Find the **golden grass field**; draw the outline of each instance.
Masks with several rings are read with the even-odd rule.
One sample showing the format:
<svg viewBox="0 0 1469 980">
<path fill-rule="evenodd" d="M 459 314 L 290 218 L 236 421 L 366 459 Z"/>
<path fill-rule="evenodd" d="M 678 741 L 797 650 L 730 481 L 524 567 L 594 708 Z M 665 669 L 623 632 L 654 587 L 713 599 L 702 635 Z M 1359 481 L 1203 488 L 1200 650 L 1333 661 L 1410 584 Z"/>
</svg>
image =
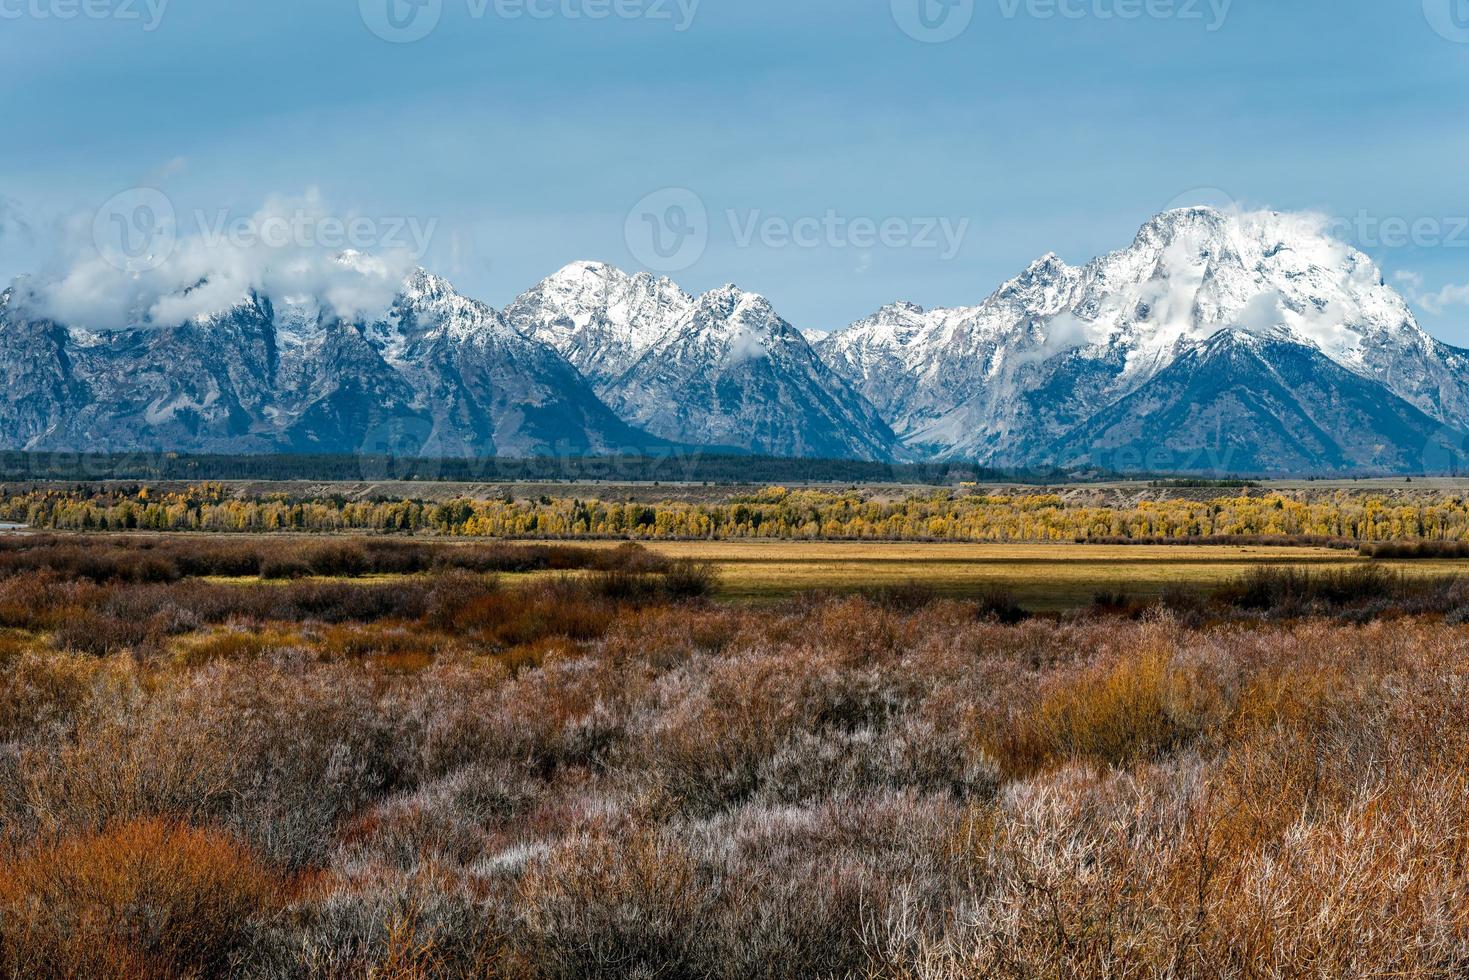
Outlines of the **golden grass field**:
<svg viewBox="0 0 1469 980">
<path fill-rule="evenodd" d="M 886 542 L 680 541 L 644 543 L 649 549 L 673 557 L 710 561 L 719 568 L 722 598 L 767 601 L 805 590 L 847 591 L 912 583 L 926 585 L 947 596 L 970 596 L 997 589 L 1011 593 L 1022 605 L 1038 612 L 1087 605 L 1098 591 L 1122 592 L 1135 599 L 1155 598 L 1171 585 L 1207 587 L 1230 581 L 1255 566 L 1344 566 L 1366 562 L 1353 551 L 1291 547 L 1168 546 L 1120 546 L 1059 544 L 971 544 Z M 1411 575 L 1452 576 L 1469 570 L 1469 563 L 1449 561 L 1378 562 Z M 581 547 L 616 547 L 620 542 L 577 542 Z"/>
</svg>

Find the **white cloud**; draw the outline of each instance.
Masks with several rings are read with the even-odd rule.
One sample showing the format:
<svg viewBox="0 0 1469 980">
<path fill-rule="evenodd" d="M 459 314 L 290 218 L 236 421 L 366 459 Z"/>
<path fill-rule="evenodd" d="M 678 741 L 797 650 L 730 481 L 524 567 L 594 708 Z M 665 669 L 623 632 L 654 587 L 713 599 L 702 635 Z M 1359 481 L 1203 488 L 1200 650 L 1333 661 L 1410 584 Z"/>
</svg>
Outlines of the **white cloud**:
<svg viewBox="0 0 1469 980">
<path fill-rule="evenodd" d="M 1058 355 L 1104 341 L 1107 336 L 1107 327 L 1102 323 L 1084 320 L 1069 312 L 1062 312 L 1044 324 L 1041 342 L 1038 346 L 1021 351 L 1011 361 L 1011 369 L 1017 369 L 1032 364 L 1042 363 Z"/>
<path fill-rule="evenodd" d="M 1270 335 L 1286 324 L 1286 314 L 1281 293 L 1277 290 L 1269 290 L 1255 295 L 1237 316 L 1237 325 L 1242 329 L 1253 334 Z"/>
<path fill-rule="evenodd" d="M 1469 304 L 1469 284 L 1460 285 L 1448 284 L 1435 291 L 1427 290 L 1423 276 L 1415 272 L 1405 271 L 1395 274 L 1394 280 L 1403 286 L 1408 299 L 1434 315 L 1442 314 L 1449 307 Z"/>
<path fill-rule="evenodd" d="M 404 242 L 388 240 L 376 254 L 367 257 L 343 247 L 361 237 L 387 239 L 382 229 L 402 225 L 335 215 L 314 190 L 300 197 L 272 197 L 253 215 L 237 219 L 225 214 L 191 216 L 191 227 L 174 242 L 172 227 L 160 237 L 157 268 L 131 268 L 95 240 L 94 216 L 76 216 L 65 224 L 65 247 L 51 269 L 28 283 L 30 304 L 39 314 L 65 323 L 95 329 L 173 325 L 228 310 L 255 293 L 279 297 L 316 297 L 326 309 L 347 320 L 383 316 L 420 253 Z M 352 227 L 362 231 L 360 237 L 342 232 Z"/>
<path fill-rule="evenodd" d="M 1308 305 L 1304 311 L 1294 311 L 1286 304 L 1284 296 L 1277 290 L 1269 290 L 1256 295 L 1238 315 L 1236 325 L 1247 332 L 1263 336 L 1271 336 L 1283 328 L 1309 340 L 1324 350 L 1330 350 L 1342 344 L 1344 332 L 1360 335 L 1351 325 L 1352 311 L 1338 299 L 1329 299 L 1321 309 Z"/>
<path fill-rule="evenodd" d="M 763 359 L 769 355 L 765 346 L 763 333 L 756 328 L 741 327 L 731 339 L 725 363 L 726 367 L 733 367 L 752 360 Z"/>
<path fill-rule="evenodd" d="M 1430 312 L 1436 314 L 1442 313 L 1447 307 L 1461 305 L 1469 305 L 1469 284 L 1462 285 L 1447 285 L 1434 293 L 1420 296 L 1418 301 Z"/>
</svg>

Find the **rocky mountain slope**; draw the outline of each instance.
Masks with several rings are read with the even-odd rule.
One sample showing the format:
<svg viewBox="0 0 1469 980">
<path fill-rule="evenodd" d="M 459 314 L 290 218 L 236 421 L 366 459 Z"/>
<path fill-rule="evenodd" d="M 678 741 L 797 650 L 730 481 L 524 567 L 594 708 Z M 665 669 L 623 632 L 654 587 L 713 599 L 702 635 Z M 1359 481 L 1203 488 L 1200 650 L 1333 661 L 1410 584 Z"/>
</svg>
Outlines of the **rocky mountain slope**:
<svg viewBox="0 0 1469 980">
<path fill-rule="evenodd" d="M 508 322 L 526 336 L 546 344 L 558 351 L 601 391 L 613 383 L 692 311 L 695 300 L 667 278 L 656 279 L 645 272 L 632 276 L 604 263 L 574 262 L 520 296 L 503 312 Z"/>
<path fill-rule="evenodd" d="M 803 332 L 788 324 L 763 297 L 729 286 L 695 297 L 671 281 L 592 262 L 574 262 L 519 296 L 502 312 L 458 294 L 448 283 L 421 269 L 409 276 L 386 311 L 348 314 L 310 290 L 270 296 L 255 288 L 224 309 L 194 314 L 183 323 L 152 323 L 157 310 L 193 308 L 225 291 L 207 277 L 151 306 L 125 329 L 97 330 L 39 315 L 33 287 L 23 279 L 0 297 L 0 448 L 119 451 L 382 453 L 458 456 L 648 452 L 679 445 L 785 456 L 875 459 L 964 459 L 997 466 L 1055 465 L 1113 470 L 1262 473 L 1418 472 L 1459 466 L 1469 427 L 1469 353 L 1430 338 L 1367 256 L 1335 240 L 1310 216 L 1190 208 L 1157 215 L 1127 247 L 1075 268 L 1047 254 L 973 307 L 932 310 L 897 302 L 829 337 Z"/>
<path fill-rule="evenodd" d="M 909 305 L 890 306 L 821 342 L 821 355 L 880 409 L 906 446 L 920 454 L 1012 465 L 1040 460 L 1098 413 L 1118 403 L 1223 329 L 1308 347 L 1336 366 L 1382 389 L 1376 397 L 1404 400 L 1442 426 L 1469 429 L 1469 355 L 1429 337 L 1367 256 L 1330 238 L 1313 218 L 1273 213 L 1227 214 L 1204 207 L 1160 214 L 1141 229 L 1132 245 L 1075 269 L 1047 255 L 974 308 L 925 311 Z M 1248 417 L 1231 418 L 1220 404 L 1215 422 L 1221 430 L 1250 425 Z M 1268 435 L 1262 433 L 1258 456 L 1269 457 Z M 1323 456 L 1322 468 L 1339 469 Z"/>
<path fill-rule="evenodd" d="M 662 438 L 687 444 L 736 447 L 764 455 L 882 460 L 892 457 L 896 439 L 875 409 L 819 358 L 804 337 L 778 315 L 765 298 L 728 285 L 706 294 L 621 376 L 604 387 L 604 395 L 620 416 Z"/>
<path fill-rule="evenodd" d="M 460 296 L 443 280 L 421 271 L 409 278 L 387 315 L 371 322 L 345 322 L 316 300 L 252 296 L 230 309 L 177 325 L 94 332 L 37 319 L 10 290 L 0 304 L 0 358 L 9 383 L 0 411 L 6 447 L 32 450 L 371 453 L 460 456 L 643 451 L 665 444 L 623 423 L 603 404 L 576 370 L 555 352 L 513 330 L 493 308 Z"/>
<path fill-rule="evenodd" d="M 1097 468 L 1119 472 L 1288 474 L 1338 472 L 1421 472 L 1428 463 L 1454 450 L 1456 440 L 1440 424 L 1404 400 L 1386 394 L 1379 385 L 1341 367 L 1313 347 L 1227 328 L 1184 352 L 1147 383 L 1067 434 L 1052 450 L 1048 461 L 1066 468 Z"/>
</svg>

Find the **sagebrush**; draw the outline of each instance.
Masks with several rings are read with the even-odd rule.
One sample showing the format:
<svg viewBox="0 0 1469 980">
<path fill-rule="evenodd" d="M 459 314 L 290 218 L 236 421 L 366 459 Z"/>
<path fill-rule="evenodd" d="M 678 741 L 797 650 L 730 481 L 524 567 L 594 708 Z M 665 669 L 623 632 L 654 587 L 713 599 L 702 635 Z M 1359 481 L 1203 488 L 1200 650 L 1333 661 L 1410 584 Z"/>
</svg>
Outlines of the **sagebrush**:
<svg viewBox="0 0 1469 980">
<path fill-rule="evenodd" d="M 746 608 L 708 601 L 706 570 L 638 568 L 630 552 L 612 569 L 509 586 L 489 575 L 442 567 L 393 583 L 144 581 L 55 564 L 0 579 L 0 975 L 19 977 L 997 977 L 1457 977 L 1469 972 L 1469 631 L 1443 622 L 1458 593 L 1419 593 L 1395 579 L 1251 578 L 1226 596 L 1132 610 L 1109 605 L 1067 616 L 1021 619 L 1003 596 L 961 603 L 911 589 Z M 1397 611 L 1358 617 L 1385 588 Z"/>
</svg>

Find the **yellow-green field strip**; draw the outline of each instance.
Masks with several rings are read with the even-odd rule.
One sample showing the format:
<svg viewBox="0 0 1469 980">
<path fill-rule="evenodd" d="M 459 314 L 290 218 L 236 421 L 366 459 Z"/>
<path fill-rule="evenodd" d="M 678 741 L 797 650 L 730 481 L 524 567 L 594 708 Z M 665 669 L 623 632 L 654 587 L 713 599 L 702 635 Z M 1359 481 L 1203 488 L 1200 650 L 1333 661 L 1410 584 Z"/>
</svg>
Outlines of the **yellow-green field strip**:
<svg viewBox="0 0 1469 980">
<path fill-rule="evenodd" d="M 916 583 L 945 596 L 968 597 L 1002 590 L 1035 611 L 1061 610 L 1089 604 L 1100 591 L 1146 601 L 1173 587 L 1209 589 L 1236 579 L 1255 567 L 1344 568 L 1368 563 L 1413 576 L 1450 577 L 1469 573 L 1469 561 L 1438 560 L 1373 563 L 1353 551 L 1312 548 L 1249 546 L 1115 546 L 1109 545 L 734 541 L 647 542 L 644 546 L 665 556 L 712 562 L 720 572 L 719 598 L 740 601 L 770 601 L 805 591 L 822 590 L 842 592 Z M 501 574 L 506 583 L 529 581 L 542 576 L 585 572 Z M 615 548 L 621 541 L 576 541 L 576 548 Z M 363 584 L 390 582 L 403 576 L 377 575 L 352 580 Z M 259 584 L 260 580 L 213 578 L 220 583 Z"/>
<path fill-rule="evenodd" d="M 850 590 L 916 583 L 950 596 L 971 596 L 998 589 L 1010 593 L 1025 606 L 1038 610 L 1064 609 L 1087 604 L 1098 591 L 1120 592 L 1137 599 L 1155 598 L 1171 586 L 1209 588 L 1237 578 L 1254 566 L 1345 567 L 1367 562 L 1352 551 L 1312 548 L 1199 546 L 1100 546 L 1071 544 L 985 544 L 744 541 L 692 542 L 647 542 L 648 549 L 673 557 L 711 561 L 720 571 L 722 596 L 729 599 L 768 600 L 807 590 Z M 1469 562 L 1416 561 L 1377 563 L 1413 575 L 1451 576 L 1469 572 Z M 584 547 L 616 547 L 616 542 L 577 542 Z"/>
</svg>

